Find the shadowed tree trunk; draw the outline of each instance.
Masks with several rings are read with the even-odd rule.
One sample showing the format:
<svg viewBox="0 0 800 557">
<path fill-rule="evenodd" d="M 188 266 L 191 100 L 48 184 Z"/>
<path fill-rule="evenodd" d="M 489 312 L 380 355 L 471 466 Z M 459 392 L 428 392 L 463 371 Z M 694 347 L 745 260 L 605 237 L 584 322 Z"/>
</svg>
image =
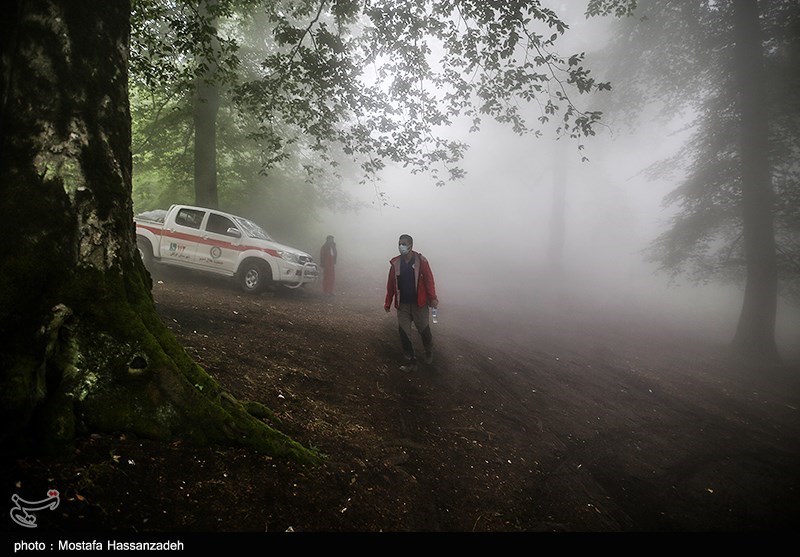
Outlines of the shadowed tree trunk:
<svg viewBox="0 0 800 557">
<path fill-rule="evenodd" d="M 315 462 L 316 455 L 252 416 L 187 356 L 157 315 L 150 291 L 150 280 L 135 250 L 131 194 L 131 140 L 127 74 L 130 3 L 124 0 L 109 2 L 18 0 L 8 5 L 0 24 L 2 113 L 0 123 L 0 285 L 0 406 L 3 444 L 55 451 L 68 447 L 76 435 L 88 431 L 124 431 L 159 439 L 181 438 L 202 443 L 242 444 L 264 452 Z"/>
<path fill-rule="evenodd" d="M 768 157 L 769 143 L 766 103 L 764 66 L 757 0 L 734 0 L 734 24 L 739 108 L 741 120 L 741 142 L 743 230 L 746 261 L 746 283 L 743 304 L 733 346 L 745 353 L 775 360 L 778 355 L 775 339 L 775 327 L 777 307 L 777 283 L 776 252 L 773 219 L 773 198 Z"/>
<path fill-rule="evenodd" d="M 197 80 L 196 94 L 194 98 L 193 115 L 195 135 L 194 144 L 195 149 L 194 164 L 195 203 L 200 206 L 211 208 L 218 208 L 216 128 L 219 105 L 219 90 L 216 84 L 207 82 L 203 77 Z"/>
<path fill-rule="evenodd" d="M 217 118 L 220 102 L 219 87 L 215 80 L 216 75 L 216 61 L 202 59 L 200 66 L 206 69 L 195 79 L 195 93 L 193 101 L 194 143 L 194 169 L 195 203 L 200 206 L 211 208 L 218 208 L 217 173 L 217 151 L 216 140 Z M 199 5 L 198 9 L 203 16 L 207 16 L 210 7 L 215 4 L 217 0 L 204 0 Z M 212 48 L 217 48 L 217 44 L 213 41 Z"/>
</svg>

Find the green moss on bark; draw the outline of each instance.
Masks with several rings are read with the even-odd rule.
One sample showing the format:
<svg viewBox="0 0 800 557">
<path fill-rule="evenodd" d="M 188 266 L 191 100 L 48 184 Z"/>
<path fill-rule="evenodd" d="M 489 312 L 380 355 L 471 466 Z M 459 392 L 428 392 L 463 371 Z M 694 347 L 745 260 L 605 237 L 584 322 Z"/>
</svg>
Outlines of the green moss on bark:
<svg viewBox="0 0 800 557">
<path fill-rule="evenodd" d="M 81 284 L 104 285 L 105 294 L 90 305 L 91 313 L 82 316 L 93 324 L 91 328 L 80 327 L 80 356 L 75 364 L 77 372 L 70 382 L 70 389 L 82 422 L 92 431 L 128 431 L 156 439 L 187 439 L 200 443 L 219 443 L 244 445 L 270 455 L 290 457 L 305 463 L 319 463 L 320 456 L 255 418 L 189 357 L 155 311 L 144 268 L 137 262 L 126 280 L 109 280 L 109 275 L 87 277 Z M 130 365 L 135 359 L 140 363 L 134 370 Z M 77 285 L 73 292 L 81 292 Z"/>
</svg>

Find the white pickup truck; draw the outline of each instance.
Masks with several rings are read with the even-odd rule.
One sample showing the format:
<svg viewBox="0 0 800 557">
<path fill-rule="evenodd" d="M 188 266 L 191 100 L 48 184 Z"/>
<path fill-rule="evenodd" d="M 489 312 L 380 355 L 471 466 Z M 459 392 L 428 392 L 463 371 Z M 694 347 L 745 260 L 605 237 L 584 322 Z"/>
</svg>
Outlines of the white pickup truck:
<svg viewBox="0 0 800 557">
<path fill-rule="evenodd" d="M 247 219 L 219 211 L 195 206 L 173 205 L 167 210 L 150 211 L 135 216 L 137 245 L 146 267 L 154 261 L 165 264 L 236 277 L 246 292 L 255 293 L 261 291 L 269 284 L 279 284 L 293 288 L 315 282 L 319 275 L 319 269 L 311 256 L 302 251 L 277 243 L 258 225 Z"/>
</svg>

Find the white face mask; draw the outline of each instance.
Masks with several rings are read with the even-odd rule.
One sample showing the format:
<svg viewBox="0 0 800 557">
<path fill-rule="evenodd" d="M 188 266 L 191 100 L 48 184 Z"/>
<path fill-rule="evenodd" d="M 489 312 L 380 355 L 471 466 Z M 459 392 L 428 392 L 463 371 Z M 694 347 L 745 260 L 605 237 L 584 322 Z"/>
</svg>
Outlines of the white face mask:
<svg viewBox="0 0 800 557">
<path fill-rule="evenodd" d="M 401 244 L 399 246 L 399 250 L 402 255 L 404 255 L 408 254 L 410 250 L 410 246 Z"/>
</svg>

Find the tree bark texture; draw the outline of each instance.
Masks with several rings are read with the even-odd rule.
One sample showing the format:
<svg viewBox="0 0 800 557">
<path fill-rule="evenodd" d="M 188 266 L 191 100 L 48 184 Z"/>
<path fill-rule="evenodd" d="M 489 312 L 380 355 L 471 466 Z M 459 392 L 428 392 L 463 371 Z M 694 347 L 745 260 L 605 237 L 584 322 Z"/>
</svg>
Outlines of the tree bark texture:
<svg viewBox="0 0 800 557">
<path fill-rule="evenodd" d="M 217 118 L 220 102 L 219 85 L 215 82 L 217 61 L 202 58 L 199 65 L 202 70 L 195 80 L 195 93 L 193 101 L 194 145 L 194 180 L 196 205 L 209 208 L 218 208 L 217 153 L 216 133 L 217 129 Z M 216 0 L 202 0 L 197 7 L 204 20 L 209 16 L 209 11 L 217 4 Z M 212 40 L 212 50 L 219 51 L 218 44 Z"/>
<path fill-rule="evenodd" d="M 734 346 L 746 354 L 774 359 L 778 356 L 775 335 L 778 287 L 773 212 L 773 196 L 768 155 L 769 143 L 763 53 L 757 0 L 734 0 L 735 63 L 738 92 L 738 105 L 741 121 L 740 153 L 742 185 L 743 232 L 746 262 L 746 282 L 743 304 L 734 340 Z"/>
<path fill-rule="evenodd" d="M 158 439 L 180 438 L 205 443 L 242 444 L 270 454 L 290 455 L 311 463 L 317 456 L 254 417 L 187 356 L 154 310 L 150 279 L 136 251 L 131 194 L 131 138 L 127 75 L 130 4 L 127 0 L 100 3 L 77 0 L 19 0 L 8 4 L 0 25 L 2 106 L 0 121 L 0 296 L 0 415 L 4 425 L 0 442 L 16 449 L 55 451 L 66 449 L 75 436 L 87 431 L 127 432 Z"/>
<path fill-rule="evenodd" d="M 219 103 L 219 87 L 214 83 L 207 82 L 204 78 L 198 78 L 194 100 L 193 115 L 195 136 L 194 143 L 195 152 L 194 159 L 195 203 L 201 207 L 218 208 L 217 159 L 216 132 Z"/>
</svg>

